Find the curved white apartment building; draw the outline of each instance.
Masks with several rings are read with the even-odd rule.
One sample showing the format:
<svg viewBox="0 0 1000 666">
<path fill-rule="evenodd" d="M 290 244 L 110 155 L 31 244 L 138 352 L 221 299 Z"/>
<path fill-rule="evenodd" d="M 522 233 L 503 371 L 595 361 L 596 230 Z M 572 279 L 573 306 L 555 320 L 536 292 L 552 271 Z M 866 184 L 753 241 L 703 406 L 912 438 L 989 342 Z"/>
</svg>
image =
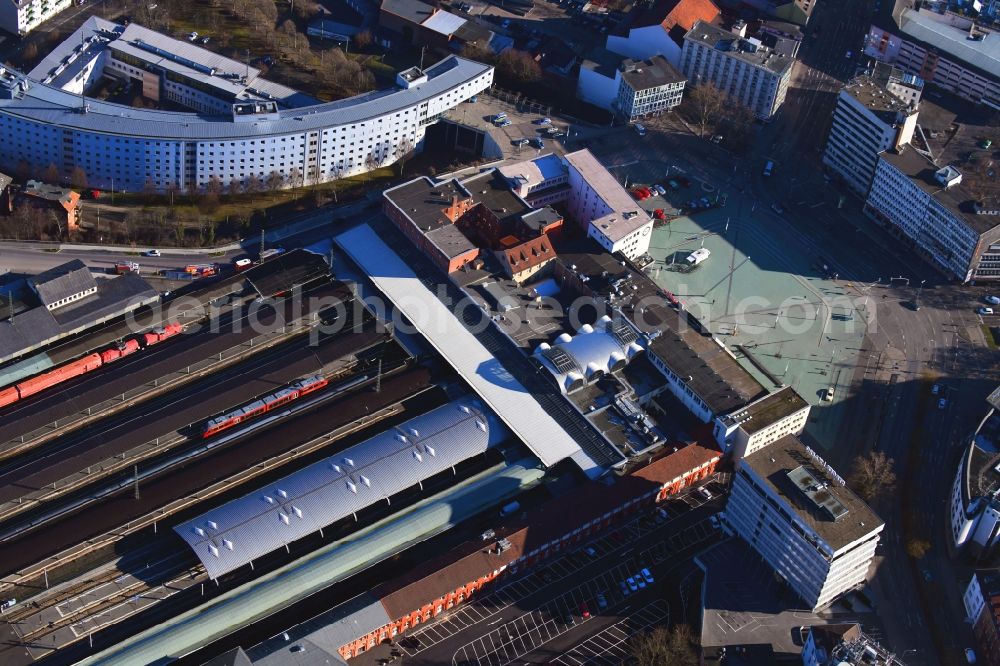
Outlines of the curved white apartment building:
<svg viewBox="0 0 1000 666">
<path fill-rule="evenodd" d="M 80 92 L 95 68 L 121 75 L 110 62 L 88 61 L 86 68 L 72 54 L 89 46 L 82 43 L 43 77 L 36 66 L 32 76 L 0 68 L 0 169 L 10 172 L 26 162 L 35 174 L 54 164 L 65 179 L 78 167 L 84 170 L 90 187 L 130 191 L 204 188 L 216 178 L 223 187 L 236 180 L 245 185 L 254 178 L 264 182 L 276 172 L 286 185 L 320 183 L 391 164 L 400 157 L 400 145 L 420 149 L 426 127 L 450 109 L 488 88 L 493 80 L 493 67 L 455 56 L 448 57 L 422 71 L 414 68 L 398 74 L 397 87 L 327 103 L 313 103 L 286 108 L 278 97 L 250 87 L 233 93 L 226 112 L 210 107 L 198 113 L 140 109 L 84 97 Z M 133 46 L 152 53 L 129 78 L 142 84 L 144 94 L 155 93 L 166 100 L 178 92 L 205 89 L 216 99 L 228 81 L 240 84 L 240 72 L 219 72 L 211 64 L 193 61 L 195 54 L 173 54 L 135 38 Z M 122 56 L 101 54 L 107 60 Z"/>
</svg>

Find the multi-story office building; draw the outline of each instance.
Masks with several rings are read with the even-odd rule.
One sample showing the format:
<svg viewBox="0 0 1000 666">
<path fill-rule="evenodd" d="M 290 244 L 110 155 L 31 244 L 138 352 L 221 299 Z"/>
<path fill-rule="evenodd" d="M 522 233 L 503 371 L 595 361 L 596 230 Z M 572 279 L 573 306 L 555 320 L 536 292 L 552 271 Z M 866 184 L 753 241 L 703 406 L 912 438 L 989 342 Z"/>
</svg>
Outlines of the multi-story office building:
<svg viewBox="0 0 1000 666">
<path fill-rule="evenodd" d="M 630 122 L 649 115 L 656 115 L 680 105 L 686 81 L 683 75 L 663 56 L 657 55 L 642 61 L 633 60 L 602 48 L 596 48 L 581 65 L 577 85 L 577 98 L 609 111 Z"/>
<path fill-rule="evenodd" d="M 988 27 L 970 16 L 940 9 L 940 3 L 927 4 L 917 9 L 913 0 L 896 0 L 891 17 L 870 27 L 864 50 L 866 56 L 894 65 L 931 83 L 973 102 L 1000 109 L 1000 36 L 993 27 Z"/>
<path fill-rule="evenodd" d="M 568 201 L 569 218 L 583 230 L 609 253 L 621 252 L 630 259 L 637 259 L 648 251 L 654 220 L 637 204 L 612 174 L 607 171 L 587 149 L 574 152 L 563 156 L 568 172 L 568 183 L 570 190 Z"/>
<path fill-rule="evenodd" d="M 662 56 L 657 55 L 643 61 L 627 59 L 620 66 L 621 75 L 617 98 L 614 105 L 619 115 L 630 122 L 652 115 L 657 115 L 671 110 L 680 104 L 686 80 L 683 75 Z"/>
<path fill-rule="evenodd" d="M 73 5 L 71 0 L 4 0 L 0 5 L 0 28 L 15 35 L 25 35 L 43 22 Z"/>
<path fill-rule="evenodd" d="M 1000 666 L 1000 575 L 995 571 L 986 571 L 974 572 L 963 596 L 963 602 L 966 612 L 966 622 L 972 625 L 977 642 L 977 655 L 986 666 Z"/>
<path fill-rule="evenodd" d="M 916 103 L 904 100 L 892 91 L 899 89 L 907 90 L 903 81 L 904 75 L 893 77 L 888 66 L 883 66 L 874 72 L 857 77 L 840 92 L 822 162 L 838 175 L 853 191 L 867 196 L 874 176 L 879 153 L 888 150 L 896 150 L 910 142 L 916 127 L 918 111 Z"/>
<path fill-rule="evenodd" d="M 794 436 L 788 435 L 748 455 L 738 462 L 731 494 L 726 509 L 726 522 L 735 533 L 749 543 L 805 603 L 806 607 L 814 610 L 826 607 L 842 595 L 863 585 L 884 524 L 861 499 L 856 496 L 821 458 Z"/>
<path fill-rule="evenodd" d="M 715 419 L 714 432 L 717 442 L 723 450 L 731 454 L 732 460 L 740 460 L 784 436 L 801 434 L 806 424 L 811 406 L 790 386 L 786 386 L 776 391 L 768 394 L 728 414 L 719 416 Z"/>
<path fill-rule="evenodd" d="M 700 21 L 685 35 L 680 67 L 691 85 L 710 83 L 727 94 L 733 102 L 746 106 L 760 119 L 769 119 L 775 114 L 784 101 L 790 80 L 793 58 L 774 52 L 757 39 L 745 37 L 746 24 L 737 24 L 732 31 Z"/>
<path fill-rule="evenodd" d="M 28 76 L 12 70 L 0 69 L 0 166 L 9 171 L 21 166 L 38 172 L 52 165 L 67 179 L 76 167 L 83 170 L 91 187 L 123 190 L 203 190 L 213 182 L 222 187 L 246 187 L 276 178 L 285 186 L 318 183 L 359 173 L 395 162 L 404 152 L 421 149 L 426 128 L 450 109 L 491 86 L 494 68 L 452 55 L 423 70 L 415 68 L 399 73 L 395 89 L 378 91 L 328 103 L 281 99 L 264 82 L 244 83 L 248 68 L 231 72 L 217 61 L 196 62 L 194 51 L 173 55 L 160 43 L 130 42 L 127 48 L 120 37 L 126 29 L 118 25 L 112 33 L 97 29 L 87 38 L 86 59 L 73 52 L 57 62 L 49 74 Z M 130 68 L 119 73 L 141 82 L 142 90 L 201 107 L 199 113 L 138 109 L 87 97 L 70 89 L 80 75 L 100 76 L 104 61 Z"/>
<path fill-rule="evenodd" d="M 936 164 L 910 146 L 881 153 L 865 206 L 865 212 L 903 238 L 926 258 L 942 270 L 964 282 L 971 280 L 995 280 L 1000 278 L 1000 203 L 991 179 L 976 172 L 969 188 L 964 184 L 962 171 L 950 164 L 966 161 L 964 155 L 976 151 L 971 141 L 956 136 L 949 144 L 946 152 L 937 155 Z M 982 164 L 978 168 L 988 170 L 988 165 Z"/>
<path fill-rule="evenodd" d="M 989 409 L 976 430 L 960 463 L 952 488 L 950 514 L 951 533 L 955 549 L 977 559 L 990 558 L 1000 545 L 1000 387 L 987 398 Z"/>
</svg>

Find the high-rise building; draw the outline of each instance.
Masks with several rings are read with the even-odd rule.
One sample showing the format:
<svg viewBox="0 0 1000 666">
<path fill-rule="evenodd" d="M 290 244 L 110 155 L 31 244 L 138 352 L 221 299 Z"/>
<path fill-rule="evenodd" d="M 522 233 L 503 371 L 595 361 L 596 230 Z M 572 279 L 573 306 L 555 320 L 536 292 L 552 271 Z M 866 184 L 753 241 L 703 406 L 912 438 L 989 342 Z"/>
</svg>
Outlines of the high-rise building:
<svg viewBox="0 0 1000 666">
<path fill-rule="evenodd" d="M 843 480 L 814 452 L 793 435 L 788 435 L 748 455 L 738 462 L 731 493 L 726 510 L 726 523 L 739 536 L 748 542 L 805 603 L 807 608 L 816 610 L 827 606 L 842 595 L 864 585 L 884 523 L 861 499 L 845 486 Z"/>
<path fill-rule="evenodd" d="M 935 153 L 935 162 L 917 151 L 914 146 L 905 146 L 895 151 L 889 150 L 880 154 L 864 211 L 872 218 L 888 227 L 896 234 L 906 238 L 918 253 L 944 272 L 963 281 L 1000 279 L 1000 192 L 990 176 L 992 162 L 988 159 L 967 160 L 966 155 L 977 151 L 972 135 L 952 138 L 943 152 Z"/>
<path fill-rule="evenodd" d="M 745 37 L 746 25 L 740 22 L 730 31 L 700 20 L 685 36 L 681 62 L 681 69 L 691 85 L 710 83 L 728 95 L 730 100 L 747 107 L 760 119 L 770 119 L 783 104 L 789 83 L 794 59 L 771 50 L 758 39 Z"/>
<path fill-rule="evenodd" d="M 25 35 L 45 21 L 73 5 L 71 0 L 6 0 L 0 4 L 0 28 L 16 35 Z"/>
<path fill-rule="evenodd" d="M 920 80 L 884 65 L 876 67 L 873 72 L 857 77 L 840 92 L 822 162 L 837 174 L 853 191 L 866 196 L 874 178 L 879 153 L 890 149 L 895 150 L 909 143 L 915 130 L 918 112 L 911 90 L 919 101 Z M 897 95 L 896 91 L 906 95 L 906 99 Z"/>
</svg>

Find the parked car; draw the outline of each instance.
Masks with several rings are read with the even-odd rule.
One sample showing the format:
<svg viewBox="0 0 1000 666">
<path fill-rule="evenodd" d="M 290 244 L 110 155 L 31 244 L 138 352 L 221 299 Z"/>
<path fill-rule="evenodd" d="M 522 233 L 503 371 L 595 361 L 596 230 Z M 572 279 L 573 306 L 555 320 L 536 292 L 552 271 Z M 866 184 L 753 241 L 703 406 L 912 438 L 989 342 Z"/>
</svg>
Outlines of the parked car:
<svg viewBox="0 0 1000 666">
<path fill-rule="evenodd" d="M 772 210 L 778 214 L 781 215 L 785 212 L 784 211 L 783 207 L 779 204 L 775 203 L 771 205 Z"/>
<path fill-rule="evenodd" d="M 590 611 L 585 601 L 580 607 L 580 614 L 582 618 L 586 619 L 590 617 Z"/>
<path fill-rule="evenodd" d="M 977 662 L 976 658 L 976 654 L 972 648 L 965 648 L 965 657 L 968 664 L 974 664 Z"/>
<path fill-rule="evenodd" d="M 979 307 L 976 312 L 981 315 L 993 315 L 995 311 L 991 308 L 987 307 Z"/>
<path fill-rule="evenodd" d="M 710 525 L 715 529 L 719 529 L 722 527 L 717 515 L 710 516 Z"/>
<path fill-rule="evenodd" d="M 989 303 L 995 305 L 1000 305 L 1000 296 L 993 295 L 989 295 L 984 299 Z"/>
<path fill-rule="evenodd" d="M 584 550 L 588 555 L 592 557 L 596 557 L 597 555 L 596 551 L 591 547 L 590 548 L 589 546 L 584 548 Z"/>
<path fill-rule="evenodd" d="M 846 60 L 847 59 L 851 59 L 853 56 L 853 52 L 850 50 L 848 50 L 845 55 Z"/>
<path fill-rule="evenodd" d="M 626 581 L 629 589 L 633 592 L 638 591 L 639 587 L 636 581 L 633 577 L 629 577 Z"/>
<path fill-rule="evenodd" d="M 547 125 L 551 123 L 552 122 L 550 118 L 546 117 L 541 117 L 543 118 L 536 119 L 533 123 L 539 125 Z"/>
<path fill-rule="evenodd" d="M 635 582 L 640 589 L 644 589 L 647 585 L 646 581 L 641 577 L 641 576 L 637 575 L 634 578 Z"/>
<path fill-rule="evenodd" d="M 539 137 L 535 137 L 530 140 L 531 145 L 532 145 L 538 149 L 544 149 L 544 140 Z"/>
<path fill-rule="evenodd" d="M 638 123 L 634 125 L 634 127 L 636 132 L 640 137 L 645 136 L 646 131 L 645 127 L 641 124 Z"/>
<path fill-rule="evenodd" d="M 200 39 L 200 43 L 203 44 L 207 44 L 211 41 L 209 36 L 205 36 Z"/>
<path fill-rule="evenodd" d="M 602 610 L 606 609 L 608 605 L 605 595 L 602 593 L 596 593 L 596 599 L 599 609 Z"/>
<path fill-rule="evenodd" d="M 508 119 L 502 119 L 498 124 L 499 127 L 504 128 L 509 126 L 513 123 Z"/>
<path fill-rule="evenodd" d="M 650 584 L 654 583 L 654 579 L 649 569 L 647 568 L 642 568 L 640 573 L 645 581 Z"/>
<path fill-rule="evenodd" d="M 826 389 L 823 395 L 823 400 L 829 402 L 833 399 L 835 391 L 836 390 L 832 387 Z"/>
<path fill-rule="evenodd" d="M 513 140 L 512 139 L 512 144 L 517 147 L 521 147 L 528 144 L 529 140 L 526 138 L 521 138 Z"/>
<path fill-rule="evenodd" d="M 198 33 L 193 31 L 188 35 L 188 40 L 192 42 L 195 42 L 198 38 Z"/>
<path fill-rule="evenodd" d="M 502 21 L 501 26 L 502 28 L 506 29 L 510 27 L 511 25 L 511 20 L 507 19 L 506 19 Z"/>
<path fill-rule="evenodd" d="M 627 581 L 620 581 L 619 585 L 623 596 L 628 596 L 630 593 L 630 589 L 626 582 Z"/>
<path fill-rule="evenodd" d="M 151 249 L 143 252 L 143 256 L 152 257 L 160 257 L 161 255 L 160 251 L 156 249 Z"/>
<path fill-rule="evenodd" d="M 934 384 L 931 391 L 933 396 L 934 395 L 938 395 L 940 391 L 940 387 L 941 388 L 939 384 Z"/>
<path fill-rule="evenodd" d="M 665 212 L 663 208 L 653 210 L 653 217 L 657 220 L 665 220 Z"/>
<path fill-rule="evenodd" d="M 944 410 L 947 406 L 947 399 L 943 397 L 938 400 L 938 409 Z"/>
<path fill-rule="evenodd" d="M 658 184 L 654 185 L 654 186 L 658 194 L 662 196 L 666 194 L 666 190 L 662 185 Z"/>
<path fill-rule="evenodd" d="M 698 493 L 707 500 L 712 500 L 714 497 L 712 493 L 708 489 L 704 487 L 699 487 L 697 490 Z"/>
</svg>

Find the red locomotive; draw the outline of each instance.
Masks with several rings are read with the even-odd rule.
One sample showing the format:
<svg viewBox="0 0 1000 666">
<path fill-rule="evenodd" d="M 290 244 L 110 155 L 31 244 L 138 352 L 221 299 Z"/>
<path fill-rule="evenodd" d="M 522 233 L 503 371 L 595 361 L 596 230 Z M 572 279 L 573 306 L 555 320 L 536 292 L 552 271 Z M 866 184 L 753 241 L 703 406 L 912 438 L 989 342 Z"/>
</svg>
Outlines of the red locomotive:
<svg viewBox="0 0 1000 666">
<path fill-rule="evenodd" d="M 221 431 L 232 427 L 242 422 L 274 409 L 294 400 L 308 393 L 321 389 L 327 385 L 328 381 L 320 375 L 315 375 L 299 380 L 276 392 L 258 399 L 244 406 L 209 420 L 206 424 L 203 433 L 204 438 L 210 437 Z"/>
<path fill-rule="evenodd" d="M 184 328 L 178 323 L 169 323 L 162 327 L 158 327 L 151 332 L 125 341 L 103 350 L 66 363 L 4 389 L 0 389 L 0 408 L 12 404 L 22 399 L 68 380 L 95 370 L 103 365 L 139 351 L 140 347 L 148 347 L 181 332 Z"/>
</svg>

